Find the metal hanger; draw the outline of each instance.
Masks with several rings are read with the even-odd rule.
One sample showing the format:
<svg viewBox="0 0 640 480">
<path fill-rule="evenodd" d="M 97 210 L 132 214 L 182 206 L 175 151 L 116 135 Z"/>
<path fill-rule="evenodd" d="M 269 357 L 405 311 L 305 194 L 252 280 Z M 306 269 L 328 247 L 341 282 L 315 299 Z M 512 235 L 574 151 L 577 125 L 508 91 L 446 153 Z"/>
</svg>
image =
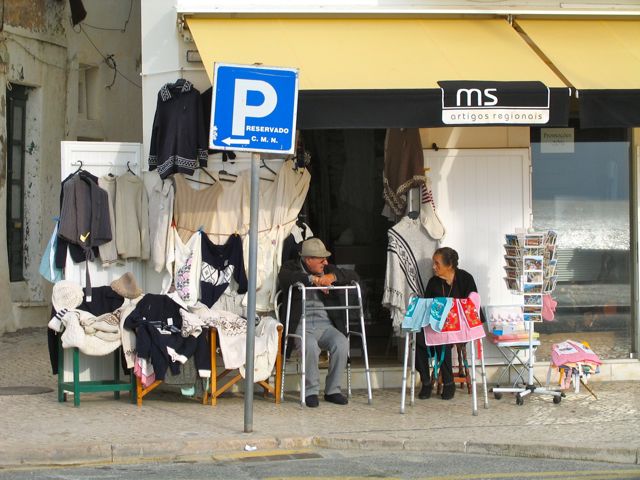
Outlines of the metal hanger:
<svg viewBox="0 0 640 480">
<path fill-rule="evenodd" d="M 205 182 L 186 176 L 184 178 L 189 181 L 201 184 L 210 186 L 214 184 L 206 182 Z"/>
<path fill-rule="evenodd" d="M 130 163 L 131 162 L 127 161 L 127 172 L 131 173 L 132 175 L 137 176 L 130 167 Z"/>
<path fill-rule="evenodd" d="M 218 174 L 221 175 L 225 175 L 235 178 L 239 177 L 235 174 L 228 172 L 224 169 L 224 164 L 220 170 L 219 170 Z M 225 180 L 225 179 L 220 178 L 222 179 L 220 180 Z M 226 180 L 229 181 L 227 178 Z M 232 180 L 234 181 L 236 180 Z"/>
<path fill-rule="evenodd" d="M 78 169 L 72 174 L 74 175 L 78 173 L 83 170 L 83 162 L 79 160 L 78 161 L 79 166 Z"/>
<path fill-rule="evenodd" d="M 205 167 L 201 166 L 200 166 L 196 168 L 198 169 L 196 170 L 200 170 L 204 172 L 212 181 L 216 182 L 217 180 L 209 173 Z"/>
<path fill-rule="evenodd" d="M 265 168 L 275 176 L 277 176 L 277 173 L 267 165 L 264 158 L 261 158 L 261 163 L 260 168 Z"/>
</svg>

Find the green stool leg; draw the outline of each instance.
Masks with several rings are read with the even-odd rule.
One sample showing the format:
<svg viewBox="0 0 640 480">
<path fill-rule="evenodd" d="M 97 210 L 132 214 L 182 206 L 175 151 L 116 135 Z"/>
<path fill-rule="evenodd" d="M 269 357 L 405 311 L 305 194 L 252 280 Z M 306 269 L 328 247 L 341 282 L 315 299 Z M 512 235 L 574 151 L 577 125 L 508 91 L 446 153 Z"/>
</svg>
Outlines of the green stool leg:
<svg viewBox="0 0 640 480">
<path fill-rule="evenodd" d="M 73 373 L 74 395 L 74 406 L 77 407 L 80 405 L 80 382 L 79 375 L 80 377 L 79 368 L 79 348 L 73 348 Z"/>
<path fill-rule="evenodd" d="M 63 388 L 64 376 L 64 350 L 62 347 L 60 336 L 58 334 L 57 338 L 58 360 L 58 402 L 65 402 L 65 393 Z"/>
<path fill-rule="evenodd" d="M 119 353 L 120 351 L 118 348 L 117 350 L 113 352 L 114 358 L 114 383 L 119 385 L 120 381 L 119 371 L 120 367 L 120 363 L 119 361 L 120 357 Z M 114 399 L 119 400 L 120 398 L 120 391 L 114 391 Z"/>
<path fill-rule="evenodd" d="M 134 373 L 133 368 L 131 368 L 129 372 L 130 378 L 130 389 L 131 387 L 130 393 L 131 403 L 133 404 L 137 404 L 137 384 L 136 377 Z"/>
</svg>

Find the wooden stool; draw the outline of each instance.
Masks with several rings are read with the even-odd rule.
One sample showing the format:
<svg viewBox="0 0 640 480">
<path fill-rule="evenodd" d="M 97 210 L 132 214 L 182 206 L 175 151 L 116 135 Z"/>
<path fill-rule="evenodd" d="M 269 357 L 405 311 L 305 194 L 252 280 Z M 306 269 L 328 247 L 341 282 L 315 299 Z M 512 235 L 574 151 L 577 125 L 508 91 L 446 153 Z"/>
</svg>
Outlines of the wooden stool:
<svg viewBox="0 0 640 480">
<path fill-rule="evenodd" d="M 466 385 L 468 394 L 471 394 L 471 377 L 467 361 L 466 344 L 463 343 L 455 344 L 458 357 L 458 372 L 453 374 L 454 384 L 459 385 L 461 389 Z M 442 377 L 442 371 L 439 372 L 438 379 L 438 383 L 437 392 L 438 394 L 442 393 L 443 382 Z"/>
<path fill-rule="evenodd" d="M 217 328 L 210 328 L 211 368 L 212 374 L 210 387 L 204 391 L 203 404 L 207 404 L 211 395 L 211 405 L 215 406 L 217 402 L 217 398 L 234 385 L 244 378 L 238 372 L 225 383 L 218 388 L 218 382 L 230 373 L 234 371 L 233 369 L 226 369 L 217 375 L 217 360 L 216 356 L 217 344 Z M 265 398 L 269 393 L 274 395 L 276 404 L 281 403 L 281 388 L 280 384 L 282 376 L 282 335 L 283 327 L 280 323 L 277 327 L 278 337 L 278 347 L 275 368 L 275 385 L 271 385 L 268 381 L 269 379 L 256 382 L 263 388 Z"/>
</svg>

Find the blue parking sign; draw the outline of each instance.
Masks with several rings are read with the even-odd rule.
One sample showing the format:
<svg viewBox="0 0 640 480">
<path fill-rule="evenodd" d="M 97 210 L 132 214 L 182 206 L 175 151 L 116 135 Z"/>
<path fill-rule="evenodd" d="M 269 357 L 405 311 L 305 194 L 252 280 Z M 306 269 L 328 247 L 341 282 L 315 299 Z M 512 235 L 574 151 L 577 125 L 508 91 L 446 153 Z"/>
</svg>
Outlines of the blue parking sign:
<svg viewBox="0 0 640 480">
<path fill-rule="evenodd" d="M 295 149 L 295 135 L 298 89 L 298 69 L 215 63 L 209 144 L 211 149 L 291 154 Z"/>
</svg>

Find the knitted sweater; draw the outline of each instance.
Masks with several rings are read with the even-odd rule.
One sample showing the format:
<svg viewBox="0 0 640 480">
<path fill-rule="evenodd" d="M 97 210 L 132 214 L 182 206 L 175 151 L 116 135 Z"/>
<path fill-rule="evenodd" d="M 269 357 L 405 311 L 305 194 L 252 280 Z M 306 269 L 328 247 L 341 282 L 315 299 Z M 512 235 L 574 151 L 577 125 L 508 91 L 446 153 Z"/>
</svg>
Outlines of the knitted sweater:
<svg viewBox="0 0 640 480">
<path fill-rule="evenodd" d="M 115 205 L 116 193 L 116 177 L 106 175 L 99 178 L 98 183 L 99 187 L 106 191 L 108 195 L 109 218 L 112 234 L 112 240 L 104 244 L 99 246 L 99 253 L 103 267 L 107 267 L 117 262 L 118 258 L 116 243 Z"/>
<path fill-rule="evenodd" d="M 420 220 L 405 217 L 388 231 L 387 261 L 382 305 L 390 310 L 394 328 L 398 333 L 411 295 L 422 296 L 424 292 L 427 279 L 432 274 L 432 256 L 436 248 L 436 242 L 427 233 Z"/>
<path fill-rule="evenodd" d="M 167 241 L 170 231 L 171 220 L 173 215 L 174 189 L 173 183 L 168 179 L 163 181 L 156 172 L 145 172 L 143 176 L 143 181 L 147 190 L 149 209 L 149 235 L 151 248 L 150 255 L 151 265 L 156 272 L 160 272 L 165 268 Z"/>
<path fill-rule="evenodd" d="M 224 245 L 214 245 L 206 235 L 202 235 L 202 266 L 200 278 L 200 297 L 203 303 L 209 307 L 213 306 L 228 287 L 233 276 L 238 284 L 238 293 L 243 294 L 247 292 L 248 282 L 244 267 L 242 242 L 239 236 L 233 234 Z"/>
<path fill-rule="evenodd" d="M 123 258 L 140 258 L 144 260 L 149 259 L 150 253 L 148 208 L 147 194 L 142 180 L 137 176 L 131 173 L 125 173 L 117 178 L 116 183 L 116 243 L 119 256 Z"/>
<path fill-rule="evenodd" d="M 199 93 L 189 81 L 179 80 L 172 84 L 165 84 L 158 93 L 157 105 L 152 130 L 149 157 L 149 170 L 157 169 L 162 179 L 172 174 L 178 172 L 190 174 L 199 166 L 206 166 L 208 157 L 207 148 L 207 138 L 203 119 Z"/>
</svg>

